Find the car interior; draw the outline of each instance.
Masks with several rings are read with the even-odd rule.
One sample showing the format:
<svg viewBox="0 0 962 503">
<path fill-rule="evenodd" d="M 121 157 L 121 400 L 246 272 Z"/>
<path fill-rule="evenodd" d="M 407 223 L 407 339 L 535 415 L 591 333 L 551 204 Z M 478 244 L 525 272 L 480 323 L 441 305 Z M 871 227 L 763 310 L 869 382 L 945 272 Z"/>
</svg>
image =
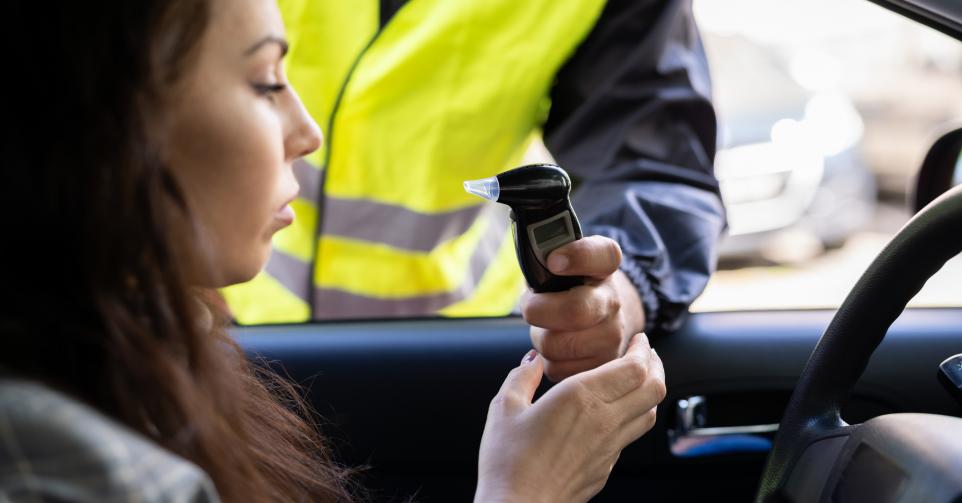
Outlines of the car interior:
<svg viewBox="0 0 962 503">
<path fill-rule="evenodd" d="M 726 501 L 962 501 L 962 365 L 951 357 L 962 352 L 962 307 L 905 308 L 906 304 L 943 265 L 962 250 L 962 187 L 953 188 L 962 142 L 962 129 L 954 129 L 921 148 L 932 147 L 919 168 L 912 199 L 915 215 L 874 259 L 838 309 L 794 309 L 692 313 L 676 334 L 652 334 L 652 343 L 665 363 L 668 395 L 658 409 L 657 426 L 623 452 L 604 490 L 592 501 L 699 501 L 711 498 Z M 503 318 L 452 318 L 365 320 L 234 327 L 233 333 L 251 359 L 271 367 L 303 386 L 340 461 L 364 468 L 359 476 L 376 501 L 471 501 L 476 484 L 477 454 L 488 405 L 506 374 L 530 347 L 529 327 L 519 315 Z M 962 41 L 962 3 L 945 0 L 880 0 L 873 3 Z"/>
</svg>

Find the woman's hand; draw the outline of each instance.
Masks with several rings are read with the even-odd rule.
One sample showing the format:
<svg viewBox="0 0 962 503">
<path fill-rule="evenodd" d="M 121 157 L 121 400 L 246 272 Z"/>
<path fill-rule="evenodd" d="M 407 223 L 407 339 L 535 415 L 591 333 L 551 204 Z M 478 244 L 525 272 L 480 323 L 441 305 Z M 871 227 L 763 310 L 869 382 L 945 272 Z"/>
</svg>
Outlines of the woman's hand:
<svg viewBox="0 0 962 503">
<path fill-rule="evenodd" d="M 588 500 L 602 489 L 622 449 L 652 428 L 655 422 L 656 407 L 666 394 L 664 370 L 660 358 L 650 347 L 646 335 L 639 334 L 633 337 L 624 356 L 591 370 L 572 376 L 555 386 L 533 404 L 532 399 L 542 377 L 543 365 L 541 357 L 533 351 L 527 355 L 520 366 L 512 370 L 490 405 L 479 455 L 479 479 L 475 502 L 580 502 Z"/>
</svg>

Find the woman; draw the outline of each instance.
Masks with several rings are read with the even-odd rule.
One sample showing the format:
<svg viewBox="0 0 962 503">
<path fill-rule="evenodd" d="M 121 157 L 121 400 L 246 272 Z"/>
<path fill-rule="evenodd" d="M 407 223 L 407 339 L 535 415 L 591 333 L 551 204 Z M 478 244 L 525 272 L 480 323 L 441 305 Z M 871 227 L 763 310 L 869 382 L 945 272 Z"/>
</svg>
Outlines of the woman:
<svg viewBox="0 0 962 503">
<path fill-rule="evenodd" d="M 271 236 L 294 219 L 289 204 L 299 190 L 291 172 L 292 161 L 321 147 L 321 134 L 285 81 L 283 25 L 272 0 L 159 0 L 100 2 L 22 2 L 8 8 L 7 53 L 11 79 L 22 79 L 5 101 L 5 117 L 14 128 L 4 139 L 1 199 L 11 241 L 3 249 L 8 268 L 0 315 L 0 501 L 343 501 L 355 499 L 348 470 L 333 462 L 291 387 L 270 373 L 252 367 L 226 333 L 226 317 L 206 291 L 252 278 L 269 258 Z M 642 335 L 635 337 L 625 357 L 566 380 L 531 404 L 542 373 L 541 358 L 532 351 L 509 375 L 490 407 L 479 459 L 478 501 L 585 501 L 600 490 L 622 448 L 652 428 L 656 406 L 665 394 L 661 361 Z"/>
</svg>

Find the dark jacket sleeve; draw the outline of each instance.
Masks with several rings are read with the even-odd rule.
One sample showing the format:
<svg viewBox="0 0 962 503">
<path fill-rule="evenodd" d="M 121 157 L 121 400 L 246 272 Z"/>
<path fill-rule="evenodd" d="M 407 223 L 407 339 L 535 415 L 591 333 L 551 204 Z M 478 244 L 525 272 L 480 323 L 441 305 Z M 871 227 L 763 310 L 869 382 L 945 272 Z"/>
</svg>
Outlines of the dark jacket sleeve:
<svg viewBox="0 0 962 503">
<path fill-rule="evenodd" d="M 559 73 L 551 94 L 552 104 L 544 129 L 545 143 L 551 153 L 572 176 L 576 186 L 573 203 L 586 235 L 598 234 L 616 239 L 625 254 L 621 268 L 638 289 L 646 312 L 647 332 L 670 332 L 677 328 L 692 301 L 702 292 L 715 266 L 717 242 L 726 224 L 713 167 L 716 139 L 716 119 L 710 100 L 711 92 L 706 57 L 693 20 L 690 0 L 610 0 L 593 29 Z"/>
</svg>

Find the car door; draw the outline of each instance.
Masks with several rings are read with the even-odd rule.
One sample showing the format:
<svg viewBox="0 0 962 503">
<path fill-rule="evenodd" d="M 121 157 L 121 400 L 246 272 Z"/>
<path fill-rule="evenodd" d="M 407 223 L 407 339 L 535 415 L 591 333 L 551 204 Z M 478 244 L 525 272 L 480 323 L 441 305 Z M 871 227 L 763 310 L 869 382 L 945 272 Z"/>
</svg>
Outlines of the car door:
<svg viewBox="0 0 962 503">
<path fill-rule="evenodd" d="M 669 393 L 659 409 L 656 427 L 624 451 L 598 501 L 697 501 L 709 498 L 736 501 L 753 499 L 771 438 L 802 367 L 845 294 L 880 247 L 909 216 L 903 205 L 909 181 L 937 126 L 961 109 L 959 43 L 915 22 L 860 0 L 807 2 L 732 1 L 723 3 L 696 0 L 695 9 L 707 39 L 728 40 L 718 48 L 750 46 L 774 81 L 793 79 L 790 92 L 751 88 L 752 73 L 738 70 L 715 79 L 722 129 L 731 137 L 721 142 L 726 204 L 737 219 L 723 248 L 721 268 L 681 329 L 674 334 L 652 334 L 652 343 L 664 360 Z M 508 318 L 363 320 L 235 328 L 234 335 L 250 356 L 302 384 L 340 461 L 364 468 L 358 477 L 375 501 L 468 501 L 473 497 L 479 445 L 487 406 L 505 376 L 531 346 L 526 323 L 519 317 Z M 937 364 L 962 350 L 962 294 L 956 285 L 962 265 L 953 260 L 930 284 L 892 327 L 842 414 L 853 424 L 884 413 L 911 411 L 959 415 L 959 404 L 937 383 Z M 929 24 L 938 24 L 938 16 L 913 2 L 885 4 Z M 787 135 L 802 135 L 811 163 L 792 163 L 798 147 L 779 144 Z M 741 56 L 708 46 L 712 67 L 725 68 Z M 944 18 L 940 30 L 952 31 Z"/>
<path fill-rule="evenodd" d="M 477 453 L 487 405 L 506 374 L 529 348 L 527 327 L 521 318 L 500 319 L 412 320 L 385 322 L 349 322 L 245 328 L 237 331 L 239 341 L 251 355 L 275 366 L 305 386 L 341 461 L 353 466 L 369 465 L 361 479 L 380 501 L 416 496 L 419 501 L 470 501 L 476 480 Z M 734 501 L 751 499 L 767 452 L 748 440 L 737 441 L 738 427 L 776 424 L 807 357 L 834 313 L 830 310 L 801 311 L 696 313 L 678 333 L 653 340 L 667 368 L 669 395 L 660 407 L 657 427 L 624 451 L 607 486 L 596 501 L 693 501 L 722 494 Z M 960 407 L 939 387 L 935 371 L 941 360 L 961 350 L 962 308 L 909 309 L 894 326 L 872 362 L 843 416 L 853 423 L 884 413 L 914 411 L 957 415 Z M 672 453 L 683 418 L 678 402 L 704 397 L 701 424 L 687 433 L 694 437 L 711 428 L 717 430 L 714 448 Z"/>
</svg>

